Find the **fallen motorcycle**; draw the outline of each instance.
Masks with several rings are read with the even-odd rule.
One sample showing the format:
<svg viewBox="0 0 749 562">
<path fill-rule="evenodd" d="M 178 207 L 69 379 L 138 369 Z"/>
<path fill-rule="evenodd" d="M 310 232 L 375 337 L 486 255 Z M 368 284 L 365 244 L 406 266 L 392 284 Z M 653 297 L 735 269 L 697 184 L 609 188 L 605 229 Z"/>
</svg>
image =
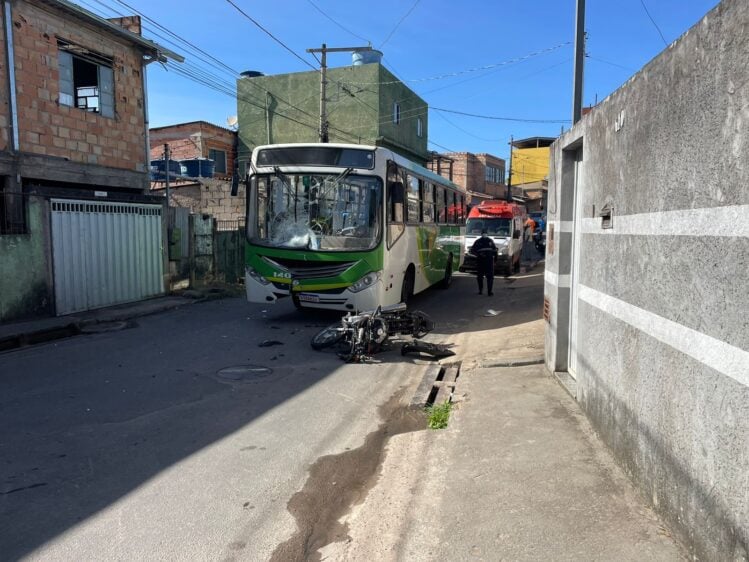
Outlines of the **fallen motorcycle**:
<svg viewBox="0 0 749 562">
<path fill-rule="evenodd" d="M 408 311 L 404 302 L 384 307 L 380 306 L 373 311 L 346 314 L 339 322 L 323 329 L 313 336 L 310 344 L 316 351 L 338 345 L 342 350 L 337 354 L 347 362 L 361 362 L 369 360 L 373 354 L 381 350 L 388 338 L 398 335 L 409 335 L 415 338 L 421 338 L 434 328 L 434 324 L 430 317 L 421 311 Z M 445 357 L 455 354 L 444 346 L 419 342 L 420 345 L 413 349 L 437 357 Z"/>
</svg>

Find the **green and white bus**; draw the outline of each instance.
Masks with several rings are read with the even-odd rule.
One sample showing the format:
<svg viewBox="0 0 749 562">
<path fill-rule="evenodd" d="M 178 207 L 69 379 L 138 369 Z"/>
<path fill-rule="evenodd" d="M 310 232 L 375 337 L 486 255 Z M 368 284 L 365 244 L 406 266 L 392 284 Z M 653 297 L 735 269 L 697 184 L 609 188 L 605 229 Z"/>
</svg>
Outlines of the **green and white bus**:
<svg viewBox="0 0 749 562">
<path fill-rule="evenodd" d="M 291 296 L 295 306 L 356 311 L 408 301 L 412 295 L 438 283 L 447 288 L 462 262 L 462 245 L 465 229 L 465 194 L 457 185 L 385 148 L 373 146 L 334 144 L 281 144 L 256 147 L 253 151 L 247 193 L 246 291 L 249 302 L 271 303 L 282 297 Z"/>
</svg>

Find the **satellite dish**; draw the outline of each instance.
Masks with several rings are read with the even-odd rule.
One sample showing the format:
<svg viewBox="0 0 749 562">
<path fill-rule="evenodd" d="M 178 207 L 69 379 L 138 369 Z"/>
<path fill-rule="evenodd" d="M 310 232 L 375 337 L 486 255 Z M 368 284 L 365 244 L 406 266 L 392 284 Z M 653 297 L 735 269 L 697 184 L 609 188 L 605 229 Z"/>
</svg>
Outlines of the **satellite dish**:
<svg viewBox="0 0 749 562">
<path fill-rule="evenodd" d="M 229 116 L 226 121 L 227 125 L 231 128 L 235 128 L 237 125 L 238 121 L 238 117 L 236 116 Z"/>
</svg>

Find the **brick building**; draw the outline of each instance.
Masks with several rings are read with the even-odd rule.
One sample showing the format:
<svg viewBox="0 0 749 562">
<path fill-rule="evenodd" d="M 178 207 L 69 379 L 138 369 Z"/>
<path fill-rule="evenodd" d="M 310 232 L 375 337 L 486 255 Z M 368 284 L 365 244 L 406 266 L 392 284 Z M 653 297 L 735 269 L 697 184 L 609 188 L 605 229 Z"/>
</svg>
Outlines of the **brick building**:
<svg viewBox="0 0 749 562">
<path fill-rule="evenodd" d="M 193 213 L 211 214 L 218 221 L 237 221 L 244 220 L 245 209 L 244 182 L 239 182 L 238 196 L 230 196 L 232 179 L 238 174 L 235 168 L 237 149 L 237 132 L 203 121 L 190 122 L 150 129 L 151 160 L 164 160 L 164 144 L 169 144 L 170 160 L 183 162 L 201 158 L 210 159 L 213 163 L 213 174 L 208 177 L 175 177 L 170 180 L 170 206 L 188 208 Z M 152 193 L 164 194 L 165 181 L 151 181 Z"/>
<path fill-rule="evenodd" d="M 452 153 L 433 153 L 427 164 L 428 169 L 449 179 L 466 190 L 468 197 L 468 205 L 475 205 L 483 199 L 498 199 L 505 198 L 507 194 L 507 187 L 505 183 L 505 160 L 487 153 L 474 154 L 469 152 L 454 152 Z"/>
<path fill-rule="evenodd" d="M 16 0 L 5 3 L 0 58 L 0 175 L 2 182 L 0 201 L 0 321 L 52 313 L 59 314 L 133 300 L 161 292 L 158 269 L 159 256 L 153 253 L 160 241 L 150 218 L 160 216 L 160 206 L 148 193 L 147 105 L 144 76 L 147 63 L 168 58 L 181 61 L 181 57 L 140 36 L 140 19 L 133 17 L 106 20 L 66 0 Z M 125 246 L 130 244 L 125 216 L 132 216 L 131 224 L 151 232 L 149 255 L 140 262 L 129 262 Z M 123 271 L 131 271 L 139 263 L 149 263 L 146 287 L 139 276 L 114 284 Z M 109 224 L 111 248 L 103 248 L 97 225 Z"/>
</svg>

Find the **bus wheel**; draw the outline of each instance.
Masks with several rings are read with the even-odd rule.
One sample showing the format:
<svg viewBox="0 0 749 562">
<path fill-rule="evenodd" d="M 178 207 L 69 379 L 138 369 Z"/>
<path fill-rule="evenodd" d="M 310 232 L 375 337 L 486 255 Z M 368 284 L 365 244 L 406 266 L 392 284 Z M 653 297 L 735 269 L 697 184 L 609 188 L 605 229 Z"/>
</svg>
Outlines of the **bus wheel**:
<svg viewBox="0 0 749 562">
<path fill-rule="evenodd" d="M 413 266 L 409 265 L 404 278 L 402 287 L 401 296 L 401 303 L 408 303 L 412 298 L 414 293 L 415 275 L 414 271 Z"/>
<path fill-rule="evenodd" d="M 440 284 L 440 288 L 444 289 L 448 289 L 450 287 L 452 280 L 452 256 L 450 256 L 447 263 L 443 279 Z"/>
</svg>

